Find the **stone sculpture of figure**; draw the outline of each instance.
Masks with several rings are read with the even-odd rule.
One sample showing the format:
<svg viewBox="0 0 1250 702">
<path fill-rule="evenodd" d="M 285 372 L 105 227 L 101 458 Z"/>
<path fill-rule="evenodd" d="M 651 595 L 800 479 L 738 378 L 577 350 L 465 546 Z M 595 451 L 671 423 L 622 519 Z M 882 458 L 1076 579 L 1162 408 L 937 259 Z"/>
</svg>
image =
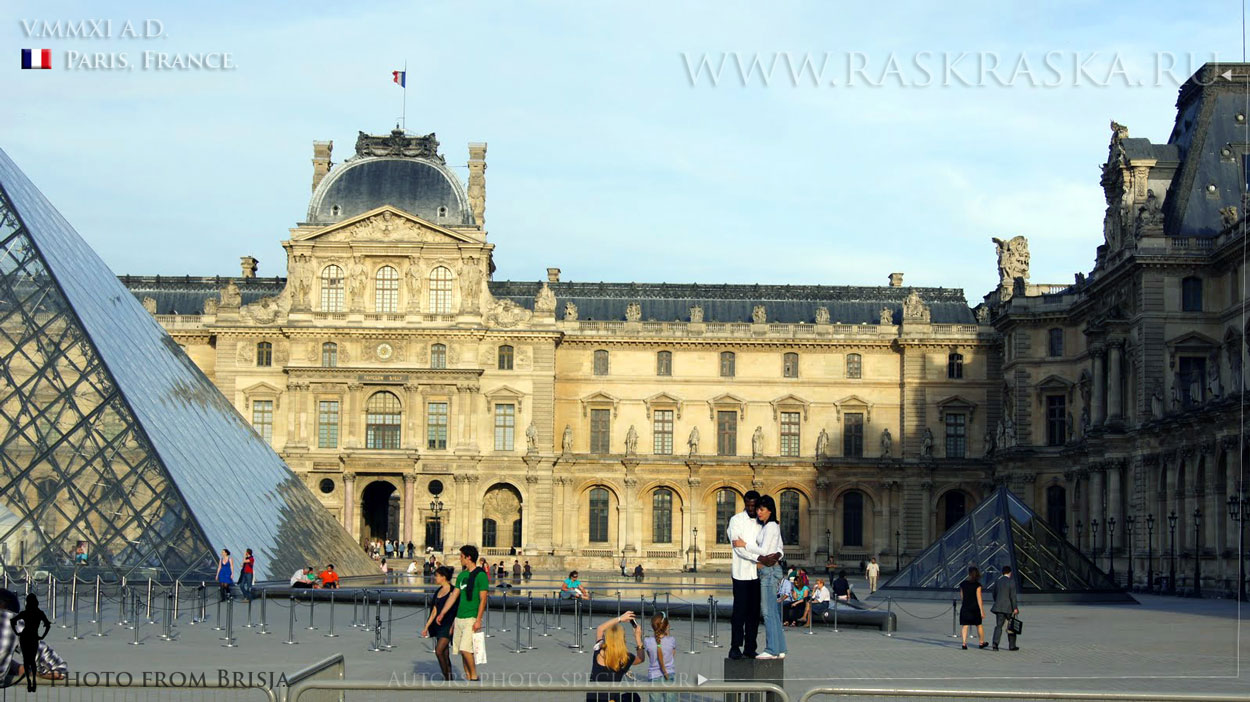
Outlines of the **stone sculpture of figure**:
<svg viewBox="0 0 1250 702">
<path fill-rule="evenodd" d="M 1017 440 L 1015 432 L 1014 422 L 1010 416 L 1007 416 L 1004 421 L 1004 448 L 1012 448 L 1016 446 Z"/>
<path fill-rule="evenodd" d="M 1190 381 L 1188 386 L 1189 398 L 1191 404 L 1198 404 L 1202 402 L 1203 398 L 1202 380 L 1199 375 L 1195 373 L 1190 377 Z"/>
<path fill-rule="evenodd" d="M 238 307 L 241 303 L 241 293 L 237 285 L 232 280 L 220 292 L 220 305 L 223 307 Z"/>
<path fill-rule="evenodd" d="M 531 453 L 536 452 L 538 447 L 537 446 L 538 433 L 535 425 L 532 421 L 528 426 L 525 433 L 527 444 L 527 451 Z"/>
<path fill-rule="evenodd" d="M 562 453 L 565 454 L 571 453 L 573 449 L 573 432 L 571 426 L 566 424 L 563 432 L 562 441 Z"/>
<path fill-rule="evenodd" d="M 1207 376 L 1206 380 L 1208 397 L 1211 399 L 1218 399 L 1222 394 L 1221 372 L 1219 358 L 1218 354 L 1214 354 L 1208 359 L 1207 370 Z"/>
<path fill-rule="evenodd" d="M 996 425 L 996 429 L 995 448 L 1006 448 L 1006 434 L 1004 421 L 1001 418 Z"/>
<path fill-rule="evenodd" d="M 879 314 L 879 325 L 893 325 L 893 310 L 889 307 L 882 307 Z"/>
<path fill-rule="evenodd" d="M 1014 279 L 1021 278 L 1027 281 L 1029 274 L 1030 257 L 1027 239 L 1021 235 L 1005 241 L 997 238 L 991 238 L 996 246 L 1000 282 L 999 289 L 1009 297 L 1014 287 Z"/>
<path fill-rule="evenodd" d="M 570 302 L 566 302 L 564 314 L 564 321 L 578 321 L 578 309 L 575 303 Z"/>
<path fill-rule="evenodd" d="M 983 455 L 988 456 L 992 455 L 994 450 L 994 438 L 992 433 L 987 430 L 983 437 Z"/>
<path fill-rule="evenodd" d="M 462 267 L 460 279 L 462 299 L 466 309 L 476 310 L 479 303 L 479 295 L 482 278 L 482 273 L 476 258 L 469 258 Z"/>
<path fill-rule="evenodd" d="M 930 323 L 930 309 L 923 301 L 917 292 L 913 290 L 909 296 L 902 302 L 903 316 L 904 322 L 911 322 Z"/>
<path fill-rule="evenodd" d="M 554 314 L 557 304 L 556 296 L 545 281 L 534 299 L 534 309 L 536 313 Z"/>
<path fill-rule="evenodd" d="M 888 428 L 884 428 L 880 439 L 881 457 L 890 457 L 892 449 L 892 437 Z"/>
<path fill-rule="evenodd" d="M 697 426 L 691 430 L 688 441 L 689 454 L 692 456 L 697 454 L 699 449 L 700 434 Z"/>
<path fill-rule="evenodd" d="M 1139 231 L 1145 227 L 1156 226 L 1162 224 L 1162 219 L 1161 204 L 1159 199 L 1155 194 L 1153 189 L 1149 189 L 1144 203 L 1138 210 L 1136 225 Z"/>
<path fill-rule="evenodd" d="M 1158 419 L 1163 417 L 1164 411 L 1164 398 L 1159 387 L 1156 387 L 1152 393 L 1150 401 L 1151 415 L 1153 419 Z"/>
<path fill-rule="evenodd" d="M 636 455 L 638 438 L 638 435 L 633 425 L 631 424 L 625 438 L 626 455 Z"/>
<path fill-rule="evenodd" d="M 407 270 L 406 279 L 407 289 L 410 306 L 415 308 L 420 297 L 422 273 L 417 265 L 410 265 Z"/>
<path fill-rule="evenodd" d="M 828 324 L 830 321 L 830 313 L 828 308 L 824 306 L 816 308 L 815 317 L 815 322 L 818 324 Z"/>
<path fill-rule="evenodd" d="M 825 428 L 822 428 L 819 433 L 816 444 L 816 456 L 819 458 L 827 457 L 828 455 L 829 435 Z"/>
<path fill-rule="evenodd" d="M 640 303 L 632 302 L 627 305 L 625 312 L 626 320 L 630 322 L 637 322 L 641 320 L 642 313 Z"/>
<path fill-rule="evenodd" d="M 753 457 L 758 458 L 763 454 L 763 446 L 764 434 L 761 426 L 758 425 L 752 436 L 752 453 Z"/>
<path fill-rule="evenodd" d="M 693 323 L 702 323 L 704 320 L 704 312 L 702 306 L 698 305 L 694 305 L 689 308 L 690 322 Z"/>
<path fill-rule="evenodd" d="M 933 434 L 930 428 L 926 427 L 922 441 L 922 457 L 927 458 L 932 458 L 934 447 L 934 439 Z"/>
<path fill-rule="evenodd" d="M 1240 394 L 1243 390 L 1243 378 L 1242 373 L 1241 358 L 1239 353 L 1232 353 L 1229 355 L 1230 363 L 1230 387 L 1229 394 Z"/>
<path fill-rule="evenodd" d="M 1180 392 L 1181 380 L 1177 374 L 1172 387 L 1171 400 L 1171 407 L 1174 412 L 1178 410 L 1181 404 L 1181 390 Z"/>
<path fill-rule="evenodd" d="M 1067 442 L 1072 442 L 1075 428 L 1074 423 L 1073 413 L 1069 410 L 1066 414 L 1066 438 Z"/>
<path fill-rule="evenodd" d="M 753 307 L 752 318 L 753 323 L 758 324 L 762 324 L 766 323 L 767 319 L 766 307 L 763 305 L 756 305 Z"/>
<path fill-rule="evenodd" d="M 1239 222 L 1238 209 L 1236 205 L 1230 205 L 1220 210 L 1222 228 L 1226 229 L 1235 225 Z"/>
</svg>

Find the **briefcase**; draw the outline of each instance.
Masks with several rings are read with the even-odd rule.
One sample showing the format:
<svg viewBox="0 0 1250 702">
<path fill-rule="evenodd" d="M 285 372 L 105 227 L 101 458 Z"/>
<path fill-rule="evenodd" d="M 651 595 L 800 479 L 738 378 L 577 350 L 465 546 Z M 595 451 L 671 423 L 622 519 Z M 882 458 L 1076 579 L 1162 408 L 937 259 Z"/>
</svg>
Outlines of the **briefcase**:
<svg viewBox="0 0 1250 702">
<path fill-rule="evenodd" d="M 1022 634 L 1023 628 L 1023 622 L 1018 618 L 1013 617 L 1008 622 L 1007 626 L 1009 634 L 1018 636 Z"/>
</svg>

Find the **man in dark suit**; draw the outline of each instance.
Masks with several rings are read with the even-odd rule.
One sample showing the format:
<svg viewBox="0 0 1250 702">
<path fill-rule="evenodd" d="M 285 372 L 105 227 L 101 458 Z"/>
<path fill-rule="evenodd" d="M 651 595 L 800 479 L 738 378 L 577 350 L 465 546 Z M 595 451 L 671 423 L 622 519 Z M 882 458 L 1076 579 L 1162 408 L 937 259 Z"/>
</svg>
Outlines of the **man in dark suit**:
<svg viewBox="0 0 1250 702">
<path fill-rule="evenodd" d="M 993 650 L 998 651 L 1003 630 L 1009 620 L 1015 617 L 1018 613 L 1018 606 L 1017 595 L 1014 581 L 1011 576 L 1013 572 L 1012 566 L 1003 566 L 1001 575 L 996 582 L 994 588 L 994 602 L 991 610 L 996 616 L 996 624 L 993 636 Z M 1019 650 L 1016 644 L 1016 635 L 1008 631 L 1008 642 L 1010 651 Z"/>
</svg>

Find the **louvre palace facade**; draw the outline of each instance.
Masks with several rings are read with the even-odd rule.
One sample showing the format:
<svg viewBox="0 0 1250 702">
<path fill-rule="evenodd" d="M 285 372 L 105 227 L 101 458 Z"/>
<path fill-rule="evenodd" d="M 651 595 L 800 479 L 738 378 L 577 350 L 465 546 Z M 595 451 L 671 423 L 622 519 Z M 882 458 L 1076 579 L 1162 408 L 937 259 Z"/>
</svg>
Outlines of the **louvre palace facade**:
<svg viewBox="0 0 1250 702">
<path fill-rule="evenodd" d="M 1203 171 L 1225 163 L 1201 139 L 1210 110 L 1221 88 L 1186 86 L 1177 131 L 1165 146 L 1131 138 L 1117 125 L 1103 179 L 1109 204 L 1106 234 L 1094 271 L 1074 284 L 1029 283 L 1027 242 L 1020 237 L 997 241 L 1001 286 L 973 307 L 960 289 L 907 287 L 903 274 L 883 270 L 881 287 L 610 283 L 563 281 L 557 262 L 530 281 L 494 280 L 496 242 L 506 256 L 507 234 L 487 236 L 485 143 L 470 143 L 466 185 L 450 170 L 434 135 L 360 134 L 349 159 L 334 165 L 331 142 L 313 142 L 312 201 L 285 241 L 286 277 L 258 277 L 256 259 L 244 257 L 237 277 L 121 276 L 124 283 L 352 534 L 363 541 L 391 537 L 436 550 L 471 541 L 496 556 L 517 552 L 539 567 L 613 568 L 621 557 L 649 568 L 728 567 L 724 526 L 750 488 L 776 496 L 790 561 L 822 563 L 830 552 L 844 565 L 875 556 L 888 568 L 916 554 L 1002 483 L 1075 539 L 1076 521 L 1193 504 L 1215 511 L 1202 553 L 1212 563 L 1203 577 L 1228 579 L 1228 516 L 1216 504 L 1234 483 L 1239 379 L 1242 332 L 1232 256 L 1242 236 L 1227 203 L 1241 203 L 1244 136 L 1220 135 L 1237 154 L 1218 195 L 1177 196 L 1188 169 Z M 1189 357 L 1222 358 L 1219 397 L 1184 391 L 1156 417 L 1150 412 L 1153 388 L 1166 396 L 1197 371 Z M 1205 285 L 1202 311 L 1179 307 L 1181 281 L 1196 277 Z M 1121 540 L 1117 554 L 1124 563 L 1132 546 Z"/>
</svg>

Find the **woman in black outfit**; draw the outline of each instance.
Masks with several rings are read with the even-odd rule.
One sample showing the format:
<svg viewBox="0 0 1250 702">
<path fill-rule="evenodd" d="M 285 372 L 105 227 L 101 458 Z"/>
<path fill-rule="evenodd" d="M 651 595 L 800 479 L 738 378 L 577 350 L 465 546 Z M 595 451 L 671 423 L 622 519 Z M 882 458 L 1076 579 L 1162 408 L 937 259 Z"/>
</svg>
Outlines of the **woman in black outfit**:
<svg viewBox="0 0 1250 702">
<path fill-rule="evenodd" d="M 984 613 L 979 569 L 973 565 L 969 569 L 967 579 L 960 584 L 960 589 L 962 600 L 959 616 L 961 626 L 962 648 L 967 649 L 968 626 L 976 626 L 980 648 L 984 649 L 989 645 L 985 638 L 983 625 Z"/>
<path fill-rule="evenodd" d="M 454 614 L 460 590 L 452 587 L 451 582 L 454 576 L 454 570 L 446 565 L 435 569 L 435 582 L 438 587 L 435 594 L 429 618 L 422 632 L 422 637 L 436 639 L 435 654 L 444 679 L 448 681 L 452 680 L 452 673 L 449 648 L 451 643 L 455 614 Z"/>
<path fill-rule="evenodd" d="M 641 631 L 632 611 L 626 611 L 620 616 L 607 621 L 597 627 L 596 641 L 590 674 L 590 682 L 618 682 L 624 679 L 632 665 L 642 663 L 646 658 Z M 639 702 L 640 696 L 636 693 L 608 692 L 598 693 L 589 691 L 586 696 L 586 702 Z M 631 655 L 626 647 L 624 625 L 627 623 L 632 626 L 635 643 L 635 652 Z"/>
</svg>

